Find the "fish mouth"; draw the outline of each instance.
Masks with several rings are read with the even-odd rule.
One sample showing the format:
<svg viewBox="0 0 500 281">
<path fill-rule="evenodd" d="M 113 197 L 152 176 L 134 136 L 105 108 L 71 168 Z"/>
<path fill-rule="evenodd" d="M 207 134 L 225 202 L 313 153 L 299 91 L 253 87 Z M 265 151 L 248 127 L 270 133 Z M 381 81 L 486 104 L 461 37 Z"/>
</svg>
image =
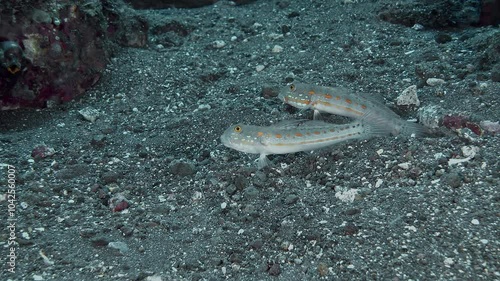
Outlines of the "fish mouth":
<svg viewBox="0 0 500 281">
<path fill-rule="evenodd" d="M 220 140 L 224 146 L 231 148 L 234 148 L 234 144 L 231 137 L 231 133 L 227 131 L 231 130 L 229 129 L 228 129 L 221 135 Z"/>
<path fill-rule="evenodd" d="M 229 147 L 230 147 L 230 142 L 228 138 L 226 137 L 228 136 L 222 135 L 220 138 L 221 141 L 224 146 Z"/>
<path fill-rule="evenodd" d="M 288 101 L 288 97 L 283 93 L 279 93 L 278 98 L 280 100 L 285 103 L 289 102 Z"/>
</svg>

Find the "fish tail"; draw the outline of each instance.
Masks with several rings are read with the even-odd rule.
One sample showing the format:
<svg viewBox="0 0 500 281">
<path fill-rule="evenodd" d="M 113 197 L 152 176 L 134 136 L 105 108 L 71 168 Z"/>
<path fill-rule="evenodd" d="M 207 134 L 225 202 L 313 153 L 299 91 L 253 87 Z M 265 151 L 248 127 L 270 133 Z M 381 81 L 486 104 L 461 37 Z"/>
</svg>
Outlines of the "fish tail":
<svg viewBox="0 0 500 281">
<path fill-rule="evenodd" d="M 405 137 L 409 137 L 413 136 L 418 137 L 424 136 L 430 134 L 430 132 L 427 128 L 420 124 L 414 122 L 410 122 L 402 119 L 399 119 L 395 128 L 396 129 L 392 134 L 396 136 L 396 135 Z"/>
<path fill-rule="evenodd" d="M 410 137 L 413 136 L 417 137 L 429 134 L 429 130 L 425 127 L 420 124 L 404 120 L 392 112 L 387 112 L 387 114 L 381 114 L 373 111 L 367 113 L 361 120 L 373 136 L 386 136 L 388 135 Z"/>
<path fill-rule="evenodd" d="M 388 136 L 392 134 L 392 130 L 391 128 L 380 123 L 369 122 L 365 120 L 362 120 L 361 122 L 363 126 L 364 130 L 364 132 L 362 138 L 367 139 L 374 137 Z"/>
<path fill-rule="evenodd" d="M 386 118 L 388 117 L 377 113 L 373 111 L 369 111 L 360 120 L 362 123 L 366 133 L 367 138 L 377 136 L 387 136 L 394 134 L 395 128 L 394 123 L 394 118 Z"/>
</svg>

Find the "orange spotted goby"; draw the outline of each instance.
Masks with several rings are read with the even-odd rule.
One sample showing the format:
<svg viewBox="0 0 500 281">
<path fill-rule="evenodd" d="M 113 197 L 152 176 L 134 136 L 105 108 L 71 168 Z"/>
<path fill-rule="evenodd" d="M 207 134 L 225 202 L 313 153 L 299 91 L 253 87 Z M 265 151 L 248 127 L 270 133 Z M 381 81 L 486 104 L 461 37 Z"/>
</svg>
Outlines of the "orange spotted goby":
<svg viewBox="0 0 500 281">
<path fill-rule="evenodd" d="M 376 136 L 382 136 L 389 135 L 390 131 L 386 127 L 374 126 L 368 124 L 361 120 L 346 124 L 332 124 L 321 121 L 307 120 L 308 121 L 301 120 L 299 121 L 283 121 L 277 124 L 269 126 L 258 126 L 239 124 L 233 125 L 226 130 L 221 137 L 222 143 L 228 147 L 246 153 L 260 154 L 258 165 L 259 169 L 265 167 L 268 163 L 267 155 L 274 154 L 282 154 L 313 150 L 318 149 L 349 140 L 356 139 L 367 139 Z"/>
<path fill-rule="evenodd" d="M 300 109 L 314 109 L 314 119 L 318 118 L 320 112 L 324 112 L 358 119 L 364 119 L 365 122 L 378 126 L 385 126 L 391 129 L 392 135 L 398 135 L 409 136 L 413 134 L 420 135 L 426 130 L 423 126 L 402 119 L 385 105 L 365 95 L 356 94 L 346 88 L 317 86 L 309 84 L 294 83 L 286 86 L 280 90 L 279 97 L 283 102 Z"/>
</svg>

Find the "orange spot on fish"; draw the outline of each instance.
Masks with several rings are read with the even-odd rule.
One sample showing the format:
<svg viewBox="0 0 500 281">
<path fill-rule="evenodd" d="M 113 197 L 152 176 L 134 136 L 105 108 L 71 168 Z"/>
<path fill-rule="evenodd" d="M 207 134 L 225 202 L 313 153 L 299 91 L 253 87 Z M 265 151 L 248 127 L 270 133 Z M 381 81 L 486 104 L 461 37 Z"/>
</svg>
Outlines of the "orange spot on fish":
<svg viewBox="0 0 500 281">
<path fill-rule="evenodd" d="M 352 102 L 353 101 L 349 99 L 345 99 L 345 101 L 346 103 L 351 104 Z"/>
<path fill-rule="evenodd" d="M 308 92 L 309 95 L 314 95 L 315 93 L 315 92 L 311 90 L 311 91 Z"/>
<path fill-rule="evenodd" d="M 296 134 L 295 132 L 295 136 L 300 137 L 302 137 L 304 135 L 298 132 Z"/>
<path fill-rule="evenodd" d="M 363 109 L 367 109 L 367 106 L 365 105 L 361 105 L 362 110 Z"/>
<path fill-rule="evenodd" d="M 326 94 L 323 96 L 327 99 L 331 99 L 333 96 L 329 94 Z"/>
<path fill-rule="evenodd" d="M 261 137 L 265 134 L 262 132 L 257 132 L 257 136 L 260 137 Z"/>
<path fill-rule="evenodd" d="M 317 135 L 321 134 L 321 132 L 317 131 L 315 131 L 314 134 Z"/>
<path fill-rule="evenodd" d="M 280 134 L 276 134 L 275 137 L 278 138 L 282 138 L 282 135 Z"/>
</svg>

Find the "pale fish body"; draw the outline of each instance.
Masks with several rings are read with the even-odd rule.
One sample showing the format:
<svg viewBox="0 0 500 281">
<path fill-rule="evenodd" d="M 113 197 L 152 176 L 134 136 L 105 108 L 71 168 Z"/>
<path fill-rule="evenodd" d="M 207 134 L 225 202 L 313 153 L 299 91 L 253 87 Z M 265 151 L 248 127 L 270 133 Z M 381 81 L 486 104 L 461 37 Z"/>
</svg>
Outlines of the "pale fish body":
<svg viewBox="0 0 500 281">
<path fill-rule="evenodd" d="M 307 84 L 295 83 L 282 88 L 279 93 L 279 97 L 283 102 L 300 109 L 310 109 L 314 110 L 314 117 L 316 120 L 320 112 L 324 112 L 353 118 L 362 119 L 367 123 L 373 124 L 377 126 L 386 126 L 390 128 L 393 135 L 420 135 L 425 130 L 421 125 L 414 123 L 408 122 L 402 119 L 385 105 L 365 95 L 356 94 L 349 90 L 344 88 L 319 86 Z"/>
<path fill-rule="evenodd" d="M 221 137 L 222 143 L 228 147 L 246 153 L 260 154 L 258 166 L 260 169 L 268 164 L 267 155 L 274 154 L 282 154 L 319 149 L 345 141 L 355 139 L 366 139 L 374 136 L 383 135 L 387 135 L 390 133 L 384 128 L 374 127 L 366 124 L 362 121 L 358 121 L 347 124 L 333 124 L 320 121 L 305 121 L 286 121 L 270 126 L 258 126 L 239 124 L 233 125 L 226 130 Z"/>
</svg>

